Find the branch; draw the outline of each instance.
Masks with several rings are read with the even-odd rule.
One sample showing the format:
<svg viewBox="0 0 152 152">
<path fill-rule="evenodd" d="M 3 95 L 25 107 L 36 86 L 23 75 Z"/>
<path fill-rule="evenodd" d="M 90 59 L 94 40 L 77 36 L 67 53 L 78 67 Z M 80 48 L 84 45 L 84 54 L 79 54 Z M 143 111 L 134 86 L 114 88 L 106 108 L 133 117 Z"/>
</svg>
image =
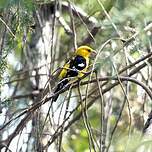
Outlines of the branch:
<svg viewBox="0 0 152 152">
<path fill-rule="evenodd" d="M 0 21 L 4 24 L 7 29 L 14 38 L 16 38 L 16 36 L 15 35 L 9 27 L 1 17 L 0 16 Z"/>
<path fill-rule="evenodd" d="M 130 81 L 135 83 L 141 86 L 147 93 L 152 100 L 152 93 L 150 89 L 144 84 L 140 82 L 133 78 L 127 77 L 121 77 L 120 75 L 119 79 L 122 81 Z M 69 122 L 65 127 L 64 130 L 65 131 L 73 124 L 78 120 L 81 118 L 83 111 L 82 109 L 81 112 L 78 114 L 70 121 Z M 44 146 L 44 149 L 53 143 L 57 138 L 60 134 L 62 132 L 58 132 L 58 131 L 62 125 L 62 123 L 57 129 L 57 130 L 54 134 L 50 140 L 47 144 L 47 145 Z M 100 99 L 100 94 L 97 96 L 88 103 L 86 108 L 89 109 L 95 102 L 99 97 Z M 114 86 L 108 87 L 107 88 L 102 90 L 102 94 L 104 94 L 119 84 L 119 82 L 116 82 L 112 85 Z M 109 77 L 108 79 L 108 77 L 104 79 L 109 80 L 118 80 L 118 78 L 116 77 Z M 66 121 L 70 118 L 68 116 L 65 121 Z M 99 81 L 102 81 L 102 78 L 99 78 Z M 77 107 L 78 109 L 79 104 Z M 70 112 L 73 113 L 73 112 L 74 111 Z M 84 98 L 83 101 L 85 100 Z M 96 82 L 96 79 L 95 80 Z"/>
<path fill-rule="evenodd" d="M 44 97 L 38 102 L 32 105 L 29 109 L 25 110 L 20 114 L 16 117 L 12 119 L 1 127 L 0 130 L 1 131 L 8 125 L 13 121 L 25 114 L 30 115 L 37 109 L 44 104 L 52 99 L 52 97 L 53 97 L 60 94 L 60 93 L 64 92 L 70 88 L 71 84 L 66 85 L 63 89 L 58 92 L 54 94 L 50 95 L 51 96 L 46 98 Z M 147 86 L 133 78 L 130 77 L 135 74 L 147 65 L 148 64 L 144 63 L 140 65 L 140 69 L 139 67 L 134 68 L 129 75 L 129 77 L 121 77 L 120 75 L 120 80 L 123 81 L 130 81 L 135 83 L 141 86 L 147 93 L 152 100 L 152 95 L 151 91 Z M 80 112 L 75 118 L 70 121 L 68 125 L 64 128 L 64 131 L 66 131 L 74 122 L 80 118 L 82 114 Z M 119 84 L 119 82 L 114 82 L 116 83 L 111 84 L 103 90 L 103 94 L 107 92 Z M 60 133 L 57 131 L 60 129 L 60 125 L 59 127 L 48 144 L 50 145 L 59 135 Z M 105 77 L 103 78 L 99 78 L 99 81 L 108 81 L 114 79 L 112 80 L 116 80 L 119 78 L 111 77 Z M 98 99 L 100 96 L 100 95 L 96 97 L 93 100 L 87 104 L 87 108 L 88 108 L 93 105 L 94 101 Z M 96 78 L 95 80 L 87 81 L 81 83 L 81 85 L 85 85 L 89 83 L 93 83 L 96 82 Z M 78 86 L 77 82 L 81 81 L 79 79 L 72 87 L 72 88 L 76 88 Z M 90 96 L 98 90 L 96 89 L 95 88 L 88 96 L 88 97 Z M 71 115 L 76 111 L 74 110 L 70 113 L 69 117 L 68 117 L 64 120 L 67 121 Z M 149 57 L 148 61 L 151 65 L 152 61 L 152 58 L 150 58 Z M 90 74 L 91 73 L 87 73 L 82 79 Z M 16 128 L 20 129 L 15 131 L 18 132 L 22 128 L 18 127 Z M 30 120 L 30 116 L 29 118 L 24 122 L 28 122 Z M 11 138 L 13 136 L 11 135 L 7 138 Z M 140 61 L 141 63 L 141 59 L 139 59 Z M 78 108 L 80 105 L 77 106 L 77 107 Z M 127 67 L 130 68 L 130 66 Z M 85 100 L 84 98 L 83 101 Z M 151 57 L 151 55 L 149 56 Z M 16 133 L 15 135 L 17 135 Z"/>
</svg>

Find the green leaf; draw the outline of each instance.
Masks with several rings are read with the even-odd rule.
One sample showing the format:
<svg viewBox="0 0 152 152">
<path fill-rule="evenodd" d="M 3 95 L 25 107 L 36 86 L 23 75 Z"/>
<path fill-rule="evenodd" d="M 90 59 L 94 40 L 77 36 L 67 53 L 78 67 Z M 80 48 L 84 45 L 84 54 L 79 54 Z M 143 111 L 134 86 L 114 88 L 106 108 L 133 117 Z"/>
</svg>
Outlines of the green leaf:
<svg viewBox="0 0 152 152">
<path fill-rule="evenodd" d="M 2 9 L 8 6 L 9 1 L 7 0 L 0 0 L 0 9 Z"/>
</svg>

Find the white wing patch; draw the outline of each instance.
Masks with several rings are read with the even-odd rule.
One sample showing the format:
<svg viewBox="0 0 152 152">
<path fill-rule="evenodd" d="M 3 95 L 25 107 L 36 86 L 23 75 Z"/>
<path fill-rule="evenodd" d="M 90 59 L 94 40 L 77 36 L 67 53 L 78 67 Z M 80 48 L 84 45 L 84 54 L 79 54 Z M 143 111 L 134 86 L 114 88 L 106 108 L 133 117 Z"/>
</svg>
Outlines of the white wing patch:
<svg viewBox="0 0 152 152">
<path fill-rule="evenodd" d="M 85 64 L 83 63 L 81 63 L 77 65 L 80 67 L 85 67 Z"/>
</svg>

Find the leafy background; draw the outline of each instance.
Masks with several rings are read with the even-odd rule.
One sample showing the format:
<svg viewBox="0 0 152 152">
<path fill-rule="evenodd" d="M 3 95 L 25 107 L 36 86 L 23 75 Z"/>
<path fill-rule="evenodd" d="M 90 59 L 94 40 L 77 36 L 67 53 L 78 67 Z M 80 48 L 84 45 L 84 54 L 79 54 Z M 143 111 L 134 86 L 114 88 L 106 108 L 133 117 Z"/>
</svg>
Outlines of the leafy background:
<svg viewBox="0 0 152 152">
<path fill-rule="evenodd" d="M 21 151 L 41 151 L 45 150 L 52 151 L 87 152 L 88 151 L 112 151 L 121 152 L 126 151 L 130 152 L 139 151 L 152 151 L 151 139 L 142 133 L 146 121 L 151 110 L 152 70 L 151 65 L 152 49 L 152 19 L 151 14 L 152 4 L 152 0 L 91 0 L 87 1 L 79 0 L 68 1 L 26 0 L 0 0 L 0 91 L 1 95 L 0 104 L 0 147 L 2 150 Z M 50 95 L 53 93 L 53 90 L 58 81 L 57 77 L 59 69 L 71 55 L 76 47 L 83 44 L 88 45 L 95 49 L 98 53 L 97 57 L 92 62 L 96 72 L 81 80 L 81 84 L 72 89 L 67 87 L 65 92 L 60 95 L 59 100 L 55 103 L 51 103 Z M 113 83 L 117 83 L 116 87 L 110 89 L 104 92 L 107 88 L 113 85 Z M 134 63 L 149 54 L 149 56 L 135 65 Z M 129 78 L 135 80 L 130 83 Z M 124 68 L 129 65 L 133 65 L 126 69 Z M 123 82 L 123 76 L 125 76 L 125 82 Z M 97 82 L 97 78 L 102 79 Z M 146 86 L 143 90 L 142 85 Z M 140 87 L 137 82 L 141 83 Z M 123 69 L 123 73 L 119 73 Z M 93 83 L 89 82 L 91 79 Z M 146 89 L 149 91 L 148 95 Z M 88 109 L 85 107 L 89 105 Z"/>
</svg>

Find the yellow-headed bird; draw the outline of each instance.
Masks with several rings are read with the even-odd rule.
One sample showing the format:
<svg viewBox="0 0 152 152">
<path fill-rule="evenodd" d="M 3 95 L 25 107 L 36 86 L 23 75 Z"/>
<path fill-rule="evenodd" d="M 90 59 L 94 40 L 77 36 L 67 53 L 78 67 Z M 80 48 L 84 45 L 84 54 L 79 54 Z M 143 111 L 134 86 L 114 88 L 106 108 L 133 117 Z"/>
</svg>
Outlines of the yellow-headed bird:
<svg viewBox="0 0 152 152">
<path fill-rule="evenodd" d="M 77 48 L 73 56 L 63 67 L 59 75 L 60 82 L 58 84 L 54 92 L 55 93 L 59 91 L 64 88 L 65 85 L 69 82 L 69 78 L 75 78 L 76 81 L 77 79 L 82 77 L 87 70 L 89 65 L 89 62 L 91 54 L 96 54 L 96 51 L 91 48 L 88 46 L 79 46 L 81 47 Z M 58 97 L 58 95 L 54 97 L 53 96 L 53 101 L 56 101 Z"/>
</svg>

